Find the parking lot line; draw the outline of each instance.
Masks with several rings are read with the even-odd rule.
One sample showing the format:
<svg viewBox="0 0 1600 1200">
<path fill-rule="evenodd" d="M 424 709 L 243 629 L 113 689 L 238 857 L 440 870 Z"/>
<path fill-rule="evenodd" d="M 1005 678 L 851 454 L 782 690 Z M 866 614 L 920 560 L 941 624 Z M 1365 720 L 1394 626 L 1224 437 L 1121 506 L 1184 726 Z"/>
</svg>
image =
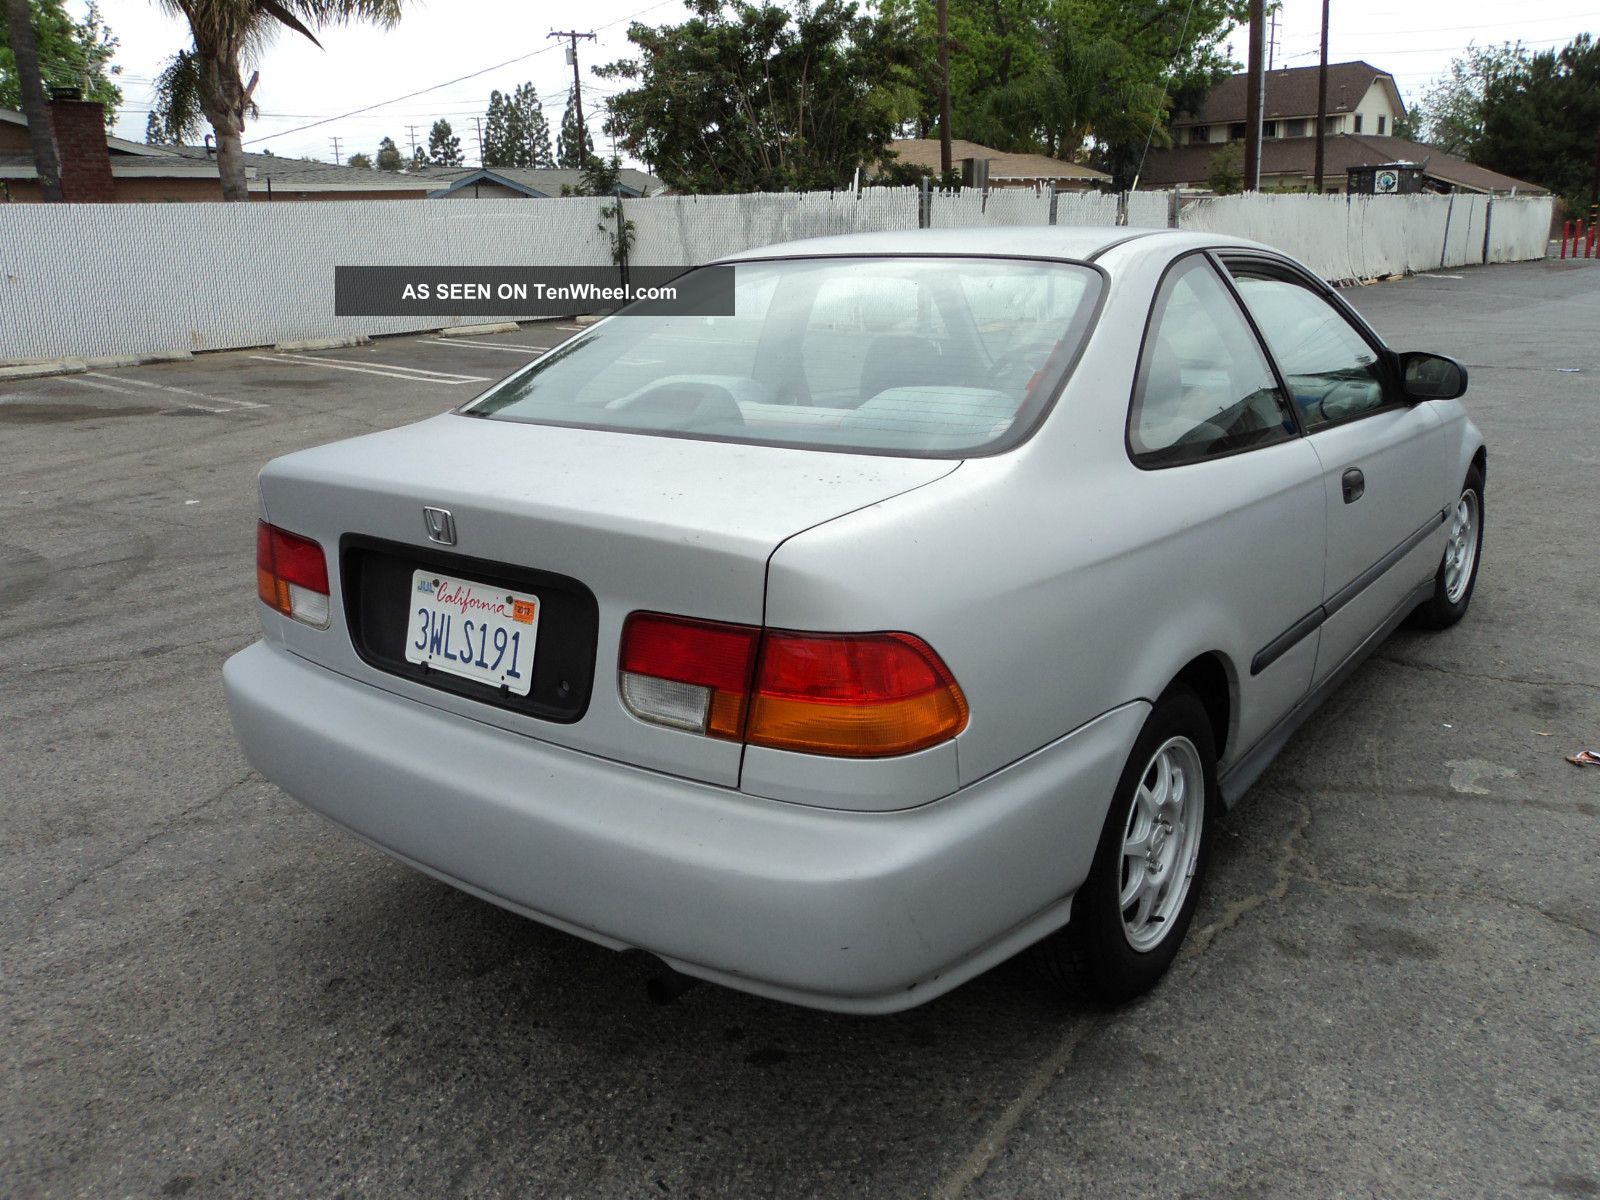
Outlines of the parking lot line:
<svg viewBox="0 0 1600 1200">
<path fill-rule="evenodd" d="M 278 363 L 294 363 L 299 365 L 349 371 L 415 382 L 440 383 L 455 385 L 478 382 L 489 382 L 491 378 L 466 375 L 448 374 L 386 364 L 361 365 L 327 359 L 287 355 L 251 355 L 254 360 Z"/>
<path fill-rule="evenodd" d="M 99 381 L 102 377 L 92 379 L 75 376 L 64 376 L 61 381 L 78 386 L 130 396 L 145 398 L 144 394 L 112 383 Z M 226 408 L 213 407 L 182 400 L 166 400 L 167 404 L 207 413 L 218 414 L 232 411 Z"/>
<path fill-rule="evenodd" d="M 548 348 L 498 344 L 459 338 L 439 339 L 423 339 L 427 344 L 459 347 L 463 348 L 476 347 L 535 356 L 539 356 L 548 352 Z"/>
<path fill-rule="evenodd" d="M 224 407 L 215 411 L 224 412 L 237 409 L 253 409 L 269 407 L 264 403 L 213 396 L 209 394 L 175 386 L 111 375 L 100 372 L 88 372 L 96 378 L 148 389 L 157 390 L 171 394 L 190 397 Z"/>
</svg>

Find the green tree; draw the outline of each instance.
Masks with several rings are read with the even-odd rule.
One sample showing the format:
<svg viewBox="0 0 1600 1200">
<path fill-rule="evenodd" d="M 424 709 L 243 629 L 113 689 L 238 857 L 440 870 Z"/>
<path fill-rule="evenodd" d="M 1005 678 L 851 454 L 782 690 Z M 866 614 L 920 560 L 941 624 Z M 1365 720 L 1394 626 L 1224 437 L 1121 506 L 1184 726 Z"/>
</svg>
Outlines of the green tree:
<svg viewBox="0 0 1600 1200">
<path fill-rule="evenodd" d="M 1500 78 L 1519 75 L 1528 64 L 1528 51 L 1519 43 L 1506 43 L 1499 46 L 1482 47 L 1470 44 L 1464 52 L 1452 61 L 1445 74 L 1428 86 L 1410 113 L 1411 124 L 1418 139 L 1457 156 L 1471 157 L 1483 137 L 1486 114 L 1486 97 L 1491 86 Z"/>
<path fill-rule="evenodd" d="M 592 155 L 582 171 L 579 184 L 574 194 L 599 197 L 615 195 L 619 188 L 621 164 L 620 158 L 616 156 L 607 159 Z"/>
<path fill-rule="evenodd" d="M 67 12 L 65 0 L 4 0 L 8 9 L 15 3 L 19 17 L 28 17 L 38 60 L 40 77 L 45 86 L 68 86 L 80 88 L 84 98 L 104 105 L 108 129 L 112 126 L 124 95 L 114 80 L 122 70 L 112 62 L 119 42 L 104 23 L 97 3 L 89 3 L 84 21 L 74 21 Z M 8 22 L 0 22 L 0 107 L 19 109 L 24 108 L 20 80 Z"/>
<path fill-rule="evenodd" d="M 371 157 L 363 152 L 358 152 L 351 155 L 348 159 L 346 165 L 351 168 L 360 169 L 373 169 L 373 161 Z"/>
<path fill-rule="evenodd" d="M 906 21 L 860 11 L 850 0 L 820 0 L 793 8 L 728 0 L 686 0 L 691 17 L 677 26 L 632 25 L 628 33 L 638 56 L 597 68 L 599 76 L 629 81 L 635 86 L 611 98 L 606 129 L 632 154 L 651 164 L 654 172 L 678 190 L 705 193 L 830 188 L 849 181 L 855 169 L 878 163 L 897 127 L 914 115 L 917 97 L 913 43 Z"/>
<path fill-rule="evenodd" d="M 404 163 L 401 153 L 391 137 L 383 137 L 380 142 L 375 164 L 377 169 L 383 171 L 396 172 L 400 171 Z"/>
<path fill-rule="evenodd" d="M 549 124 L 543 112 L 536 89 L 530 82 L 519 85 L 510 96 L 496 90 L 492 92 L 484 123 L 483 162 L 486 167 L 550 167 L 555 165 L 550 138 Z"/>
<path fill-rule="evenodd" d="M 1008 151 L 1035 151 L 1069 159 L 1088 152 L 1125 187 L 1137 169 L 1147 143 L 1170 144 L 1165 124 L 1171 113 L 1197 103 L 1206 90 L 1233 68 L 1221 43 L 1244 10 L 1239 0 L 1060 0 L 948 0 L 953 135 Z M 917 110 L 905 133 L 932 137 L 938 130 L 937 14 L 932 0 L 885 0 L 888 13 L 912 22 L 918 85 Z"/>
<path fill-rule="evenodd" d="M 365 19 L 389 28 L 400 18 L 402 0 L 157 0 L 161 7 L 189 22 L 193 45 L 170 62 L 157 86 L 158 95 L 192 96 L 214 131 L 224 200 L 248 201 L 242 138 L 246 119 L 257 111 L 253 98 L 257 74 L 246 85 L 241 69 L 279 29 L 287 28 L 320 45 L 311 29 Z M 182 128 L 183 111 L 169 111 L 162 114 L 170 130 Z M 168 77 L 179 70 L 187 77 L 181 81 Z"/>
<path fill-rule="evenodd" d="M 459 137 L 454 135 L 450 123 L 442 118 L 434 122 L 430 131 L 427 158 L 428 165 L 444 167 L 463 166 L 464 159 L 461 150 Z"/>
<path fill-rule="evenodd" d="M 1561 196 L 1572 209 L 1600 203 L 1600 47 L 1590 34 L 1581 34 L 1563 48 L 1529 55 L 1516 68 L 1490 78 L 1484 90 L 1482 132 L 1472 148 L 1472 162 L 1538 184 Z"/>
<path fill-rule="evenodd" d="M 1238 194 L 1244 190 L 1244 145 L 1242 141 L 1231 141 L 1208 156 L 1207 186 L 1214 192 L 1220 195 Z"/>
<path fill-rule="evenodd" d="M 427 149 L 420 145 L 414 147 L 407 165 L 408 170 L 419 171 L 431 165 Z"/>
<path fill-rule="evenodd" d="M 525 82 L 516 88 L 511 100 L 512 107 L 517 117 L 522 149 L 520 157 L 524 160 L 514 165 L 540 168 L 555 167 L 555 158 L 552 148 L 549 122 L 544 114 L 537 91 L 531 82 Z"/>
<path fill-rule="evenodd" d="M 144 140 L 146 145 L 156 146 L 173 144 L 163 121 L 157 112 L 151 111 L 147 116 L 145 135 Z"/>
<path fill-rule="evenodd" d="M 497 89 L 492 91 L 484 119 L 482 147 L 482 165 L 489 168 L 514 165 L 511 160 L 515 152 L 516 137 L 513 126 L 514 115 L 508 98 Z"/>
<path fill-rule="evenodd" d="M 580 129 L 575 104 L 577 94 L 575 90 L 569 96 L 558 137 L 555 156 L 557 166 L 569 169 L 582 169 L 592 155 L 592 141 L 586 129 Z"/>
</svg>

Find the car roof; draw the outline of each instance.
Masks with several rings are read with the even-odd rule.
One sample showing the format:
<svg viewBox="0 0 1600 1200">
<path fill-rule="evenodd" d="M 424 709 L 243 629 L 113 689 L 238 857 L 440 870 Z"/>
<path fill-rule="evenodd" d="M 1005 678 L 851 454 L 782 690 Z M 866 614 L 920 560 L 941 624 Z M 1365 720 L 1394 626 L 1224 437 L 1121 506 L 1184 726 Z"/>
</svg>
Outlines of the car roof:
<svg viewBox="0 0 1600 1200">
<path fill-rule="evenodd" d="M 1247 240 L 1179 230 L 1118 226 L 1000 226 L 867 232 L 799 240 L 748 250 L 716 260 L 723 263 L 794 257 L 849 255 L 937 254 L 960 256 L 1015 256 L 1087 261 L 1122 243 L 1136 243 L 1139 250 L 1167 256 L 1202 246 L 1225 245 L 1264 248 Z"/>
</svg>

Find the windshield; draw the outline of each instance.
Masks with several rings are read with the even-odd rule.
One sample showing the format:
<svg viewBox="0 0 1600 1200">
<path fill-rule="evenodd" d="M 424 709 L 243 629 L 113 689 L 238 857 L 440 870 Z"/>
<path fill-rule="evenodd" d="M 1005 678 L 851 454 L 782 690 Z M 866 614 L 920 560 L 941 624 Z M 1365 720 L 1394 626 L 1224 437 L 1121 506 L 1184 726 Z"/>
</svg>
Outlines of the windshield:
<svg viewBox="0 0 1600 1200">
<path fill-rule="evenodd" d="M 1086 266 L 1033 260 L 884 257 L 762 261 L 735 265 L 734 316 L 623 315 L 595 326 L 462 410 L 471 416 L 730 441 L 952 458 L 1013 444 L 1031 430 L 1077 355 L 1099 296 L 1100 275 Z M 682 300 L 709 286 L 692 272 L 676 281 Z"/>
</svg>

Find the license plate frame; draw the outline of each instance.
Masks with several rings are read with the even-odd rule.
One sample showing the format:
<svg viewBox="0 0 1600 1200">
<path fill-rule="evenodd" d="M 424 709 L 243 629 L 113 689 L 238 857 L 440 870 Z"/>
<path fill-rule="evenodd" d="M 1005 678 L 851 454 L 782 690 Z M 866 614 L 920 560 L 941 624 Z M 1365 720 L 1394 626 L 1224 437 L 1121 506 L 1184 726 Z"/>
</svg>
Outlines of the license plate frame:
<svg viewBox="0 0 1600 1200">
<path fill-rule="evenodd" d="M 504 693 L 526 698 L 531 691 L 542 603 L 536 594 L 509 589 L 426 569 L 412 571 L 404 654 L 407 662 L 474 682 Z"/>
</svg>

